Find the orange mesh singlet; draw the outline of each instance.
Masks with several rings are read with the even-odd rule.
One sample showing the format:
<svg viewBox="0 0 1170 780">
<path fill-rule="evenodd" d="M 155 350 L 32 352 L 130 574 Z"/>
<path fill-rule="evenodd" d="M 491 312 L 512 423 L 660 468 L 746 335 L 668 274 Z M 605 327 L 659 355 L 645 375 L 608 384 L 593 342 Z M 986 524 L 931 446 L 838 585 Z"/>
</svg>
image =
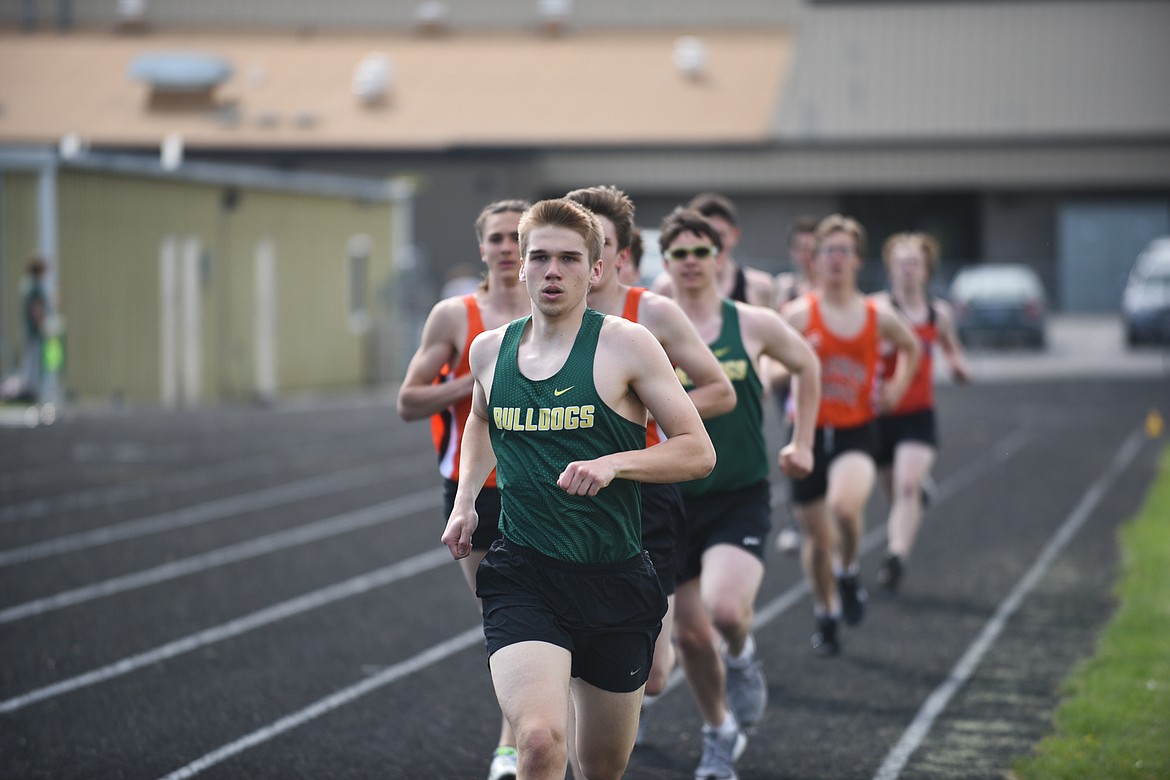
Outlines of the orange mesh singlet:
<svg viewBox="0 0 1170 780">
<path fill-rule="evenodd" d="M 443 477 L 458 481 L 461 443 L 465 422 L 471 411 L 471 397 L 469 396 L 446 409 L 431 416 L 431 429 L 433 442 L 438 456 L 440 473 Z M 449 364 L 444 366 L 435 383 L 450 381 L 469 373 L 469 349 L 474 338 L 485 330 L 475 295 L 471 294 L 462 297 L 468 316 L 468 327 L 461 354 L 455 363 L 456 367 L 453 372 Z M 485 481 L 485 487 L 496 488 L 496 475 L 494 469 Z"/>
<path fill-rule="evenodd" d="M 937 340 L 937 329 L 933 304 L 931 304 L 929 315 L 925 323 L 912 325 L 921 347 L 921 356 L 914 376 L 908 388 L 891 415 L 898 415 L 927 410 L 933 408 L 933 346 Z M 891 345 L 883 344 L 883 365 L 882 377 L 885 381 L 894 374 L 898 355 Z"/>
<path fill-rule="evenodd" d="M 638 322 L 638 315 L 640 302 L 642 295 L 647 288 L 635 287 L 630 287 L 627 293 L 621 317 L 632 322 Z M 665 438 L 661 430 L 653 420 L 649 420 L 647 425 L 646 448 L 653 446 Z"/>
<path fill-rule="evenodd" d="M 840 428 L 856 427 L 870 422 L 876 417 L 873 396 L 880 355 L 876 305 L 871 300 L 865 299 L 866 312 L 864 325 L 857 335 L 849 339 L 843 339 L 830 331 L 822 319 L 818 295 L 809 292 L 809 319 L 804 335 L 817 353 L 821 361 L 822 396 L 817 423 L 818 427 L 830 426 Z"/>
</svg>

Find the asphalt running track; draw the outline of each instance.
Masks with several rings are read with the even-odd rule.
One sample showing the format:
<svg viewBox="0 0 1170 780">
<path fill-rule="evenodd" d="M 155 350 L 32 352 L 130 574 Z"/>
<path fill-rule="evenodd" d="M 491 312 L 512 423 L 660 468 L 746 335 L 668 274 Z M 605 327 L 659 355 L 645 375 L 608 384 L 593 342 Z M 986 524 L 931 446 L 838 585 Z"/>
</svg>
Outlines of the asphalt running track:
<svg viewBox="0 0 1170 780">
<path fill-rule="evenodd" d="M 425 425 L 399 422 L 388 397 L 369 396 L 257 408 L 232 408 L 172 414 L 151 411 L 70 413 L 51 426 L 0 429 L 0 764 L 10 778 L 483 778 L 498 724 L 474 607 L 439 538 L 439 489 Z M 936 473 L 939 490 L 899 597 L 874 592 L 866 623 L 845 633 L 843 655 L 828 661 L 810 653 L 811 606 L 795 559 L 771 550 L 768 575 L 758 602 L 757 636 L 772 703 L 739 764 L 741 778 L 998 778 L 1045 733 L 1060 681 L 1087 654 L 1112 609 L 1117 565 L 1116 530 L 1142 505 L 1161 445 L 1142 433 L 1148 410 L 1170 408 L 1170 379 L 1016 381 L 939 389 L 943 447 Z M 679 683 L 647 710 L 649 744 L 634 751 L 629 778 L 690 778 L 699 753 L 698 716 L 685 685 Z M 884 501 L 875 497 L 869 516 L 862 576 L 872 584 L 884 537 Z M 770 440 L 779 443 L 777 422 L 769 409 Z"/>
</svg>

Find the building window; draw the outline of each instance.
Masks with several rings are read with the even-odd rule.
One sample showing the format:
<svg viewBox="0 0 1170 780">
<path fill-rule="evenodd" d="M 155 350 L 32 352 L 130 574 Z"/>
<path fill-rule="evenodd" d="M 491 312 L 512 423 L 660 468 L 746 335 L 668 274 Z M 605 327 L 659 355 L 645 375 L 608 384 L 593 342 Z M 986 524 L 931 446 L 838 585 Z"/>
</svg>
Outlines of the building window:
<svg viewBox="0 0 1170 780">
<path fill-rule="evenodd" d="M 370 259 L 372 243 L 370 237 L 363 234 L 352 236 L 347 245 L 347 312 L 349 328 L 355 333 L 363 333 L 369 328 L 370 320 L 369 305 Z"/>
</svg>

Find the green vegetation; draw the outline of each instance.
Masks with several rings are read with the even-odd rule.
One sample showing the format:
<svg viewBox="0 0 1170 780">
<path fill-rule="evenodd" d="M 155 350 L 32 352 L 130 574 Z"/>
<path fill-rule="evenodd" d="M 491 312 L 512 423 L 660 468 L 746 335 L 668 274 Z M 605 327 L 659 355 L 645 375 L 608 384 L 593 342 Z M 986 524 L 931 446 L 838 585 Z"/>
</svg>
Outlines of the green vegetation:
<svg viewBox="0 0 1170 780">
<path fill-rule="evenodd" d="M 1122 529 L 1123 573 L 1118 587 L 1119 609 L 1101 638 L 1097 655 L 1082 665 L 1063 686 L 1065 699 L 1055 715 L 1056 734 L 1040 742 L 1034 755 L 1016 762 L 1016 777 L 1020 780 L 1048 780 L 1093 778 L 1163 780 L 1170 777 L 1170 448 L 1163 453 L 1159 474 L 1141 515 Z"/>
</svg>

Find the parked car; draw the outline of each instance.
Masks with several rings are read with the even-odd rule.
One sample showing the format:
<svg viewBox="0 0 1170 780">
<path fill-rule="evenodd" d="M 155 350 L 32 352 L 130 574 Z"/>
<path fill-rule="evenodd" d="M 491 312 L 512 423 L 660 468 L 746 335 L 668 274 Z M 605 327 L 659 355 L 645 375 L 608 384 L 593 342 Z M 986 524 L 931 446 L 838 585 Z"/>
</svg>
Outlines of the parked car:
<svg viewBox="0 0 1170 780">
<path fill-rule="evenodd" d="M 1039 350 L 1046 346 L 1047 301 L 1043 286 L 1036 272 L 1030 267 L 1020 264 L 993 263 L 966 267 L 957 274 L 951 284 L 949 297 L 954 308 L 956 325 L 960 340 L 966 345 L 999 344 L 1022 344 Z"/>
<path fill-rule="evenodd" d="M 1170 344 L 1170 237 L 1153 240 L 1137 259 L 1130 273 L 1123 294 L 1121 308 L 1127 343 L 1131 346 L 1147 343 L 1159 343 Z"/>
</svg>

